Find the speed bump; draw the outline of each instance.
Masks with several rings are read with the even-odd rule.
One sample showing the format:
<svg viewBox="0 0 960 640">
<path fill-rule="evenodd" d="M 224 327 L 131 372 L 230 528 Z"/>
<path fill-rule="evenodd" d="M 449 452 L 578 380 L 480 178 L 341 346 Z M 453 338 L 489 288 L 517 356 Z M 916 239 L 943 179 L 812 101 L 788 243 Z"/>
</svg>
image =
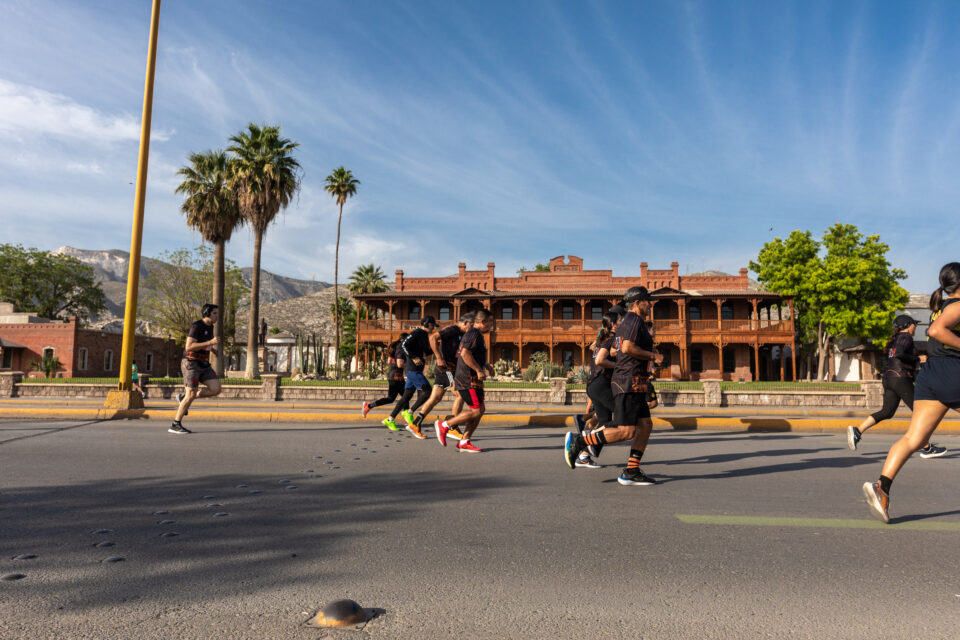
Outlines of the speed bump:
<svg viewBox="0 0 960 640">
<path fill-rule="evenodd" d="M 334 627 L 338 628 L 355 627 L 364 623 L 368 620 L 368 613 L 355 601 L 348 599 L 341 599 L 329 603 L 304 624 L 311 627 Z"/>
</svg>

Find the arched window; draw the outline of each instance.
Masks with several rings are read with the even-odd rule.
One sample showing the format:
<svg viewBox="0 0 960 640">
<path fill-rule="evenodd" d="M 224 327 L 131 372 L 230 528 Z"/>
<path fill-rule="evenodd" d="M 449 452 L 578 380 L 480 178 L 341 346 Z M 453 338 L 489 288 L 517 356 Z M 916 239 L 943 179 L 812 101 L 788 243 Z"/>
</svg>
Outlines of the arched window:
<svg viewBox="0 0 960 640">
<path fill-rule="evenodd" d="M 48 358 L 52 359 L 55 355 L 55 349 L 51 347 L 43 348 L 42 354 L 42 358 L 46 359 Z"/>
</svg>

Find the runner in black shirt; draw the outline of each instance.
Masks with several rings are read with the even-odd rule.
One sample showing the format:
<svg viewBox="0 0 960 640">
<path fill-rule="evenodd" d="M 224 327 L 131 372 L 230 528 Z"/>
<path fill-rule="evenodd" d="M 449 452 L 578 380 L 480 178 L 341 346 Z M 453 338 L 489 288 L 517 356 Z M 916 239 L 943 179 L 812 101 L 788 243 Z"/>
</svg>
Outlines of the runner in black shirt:
<svg viewBox="0 0 960 640">
<path fill-rule="evenodd" d="M 362 409 L 362 415 L 364 419 L 372 408 L 393 402 L 398 396 L 403 394 L 404 388 L 404 377 L 403 373 L 404 361 L 404 355 L 400 348 L 400 344 L 409 334 L 404 332 L 399 335 L 399 340 L 391 344 L 388 348 L 388 354 L 389 368 L 387 373 L 388 387 L 388 395 L 372 402 L 364 402 Z M 383 424 L 394 430 L 399 431 L 391 417 L 384 419 Z"/>
<path fill-rule="evenodd" d="M 194 400 L 199 397 L 211 397 L 221 394 L 221 383 L 209 361 L 211 352 L 216 353 L 215 347 L 219 342 L 219 337 L 214 337 L 214 329 L 219 313 L 218 306 L 211 304 L 205 304 L 202 309 L 202 319 L 192 323 L 188 331 L 185 348 L 185 353 L 181 365 L 184 380 L 185 392 L 177 394 L 178 406 L 175 419 L 167 431 L 177 434 L 188 434 L 192 432 L 184 427 L 181 422 Z M 201 383 L 206 387 L 202 390 L 198 389 Z"/>
<path fill-rule="evenodd" d="M 429 343 L 435 358 L 435 379 L 433 388 L 430 398 L 420 409 L 415 418 L 416 426 L 421 426 L 423 419 L 444 397 L 446 389 L 453 386 L 453 375 L 457 360 L 457 356 L 461 340 L 467 331 L 472 327 L 474 314 L 466 313 L 457 322 L 437 332 L 430 334 Z M 457 393 L 453 404 L 452 415 L 457 415 L 462 408 L 463 402 L 462 398 Z M 462 433 L 455 428 L 448 432 L 448 436 L 458 439 L 462 439 Z"/>
<path fill-rule="evenodd" d="M 917 322 L 910 315 L 899 315 L 894 320 L 894 333 L 886 345 L 887 361 L 881 379 L 884 392 L 882 408 L 863 420 L 859 427 L 847 426 L 847 446 L 852 450 L 856 450 L 860 440 L 866 431 L 882 421 L 893 417 L 901 401 L 912 411 L 914 402 L 914 385 L 919 357 L 913 338 L 916 328 Z M 920 450 L 920 458 L 931 458 L 946 454 L 947 448 L 927 442 Z"/>
<path fill-rule="evenodd" d="M 930 299 L 931 324 L 928 330 L 928 359 L 919 373 L 915 385 L 915 401 L 910 425 L 906 433 L 890 448 L 878 481 L 865 483 L 862 488 L 873 516 L 889 523 L 889 494 L 893 480 L 909 457 L 928 440 L 949 409 L 960 409 L 960 303 L 960 262 L 951 262 L 942 268 L 939 275 L 940 286 Z"/>
<path fill-rule="evenodd" d="M 589 445 L 605 444 L 632 439 L 630 454 L 626 469 L 617 480 L 624 485 L 650 485 L 656 483 L 639 469 L 639 463 L 647 444 L 652 427 L 649 409 L 646 402 L 647 379 L 649 375 L 649 360 L 659 365 L 663 357 L 655 352 L 653 341 L 646 327 L 645 320 L 649 312 L 651 296 L 645 287 L 632 287 L 625 293 L 624 302 L 630 310 L 616 331 L 616 345 L 618 354 L 611 381 L 615 405 L 613 425 L 585 436 L 576 436 L 568 432 L 565 437 L 564 451 L 567 464 L 573 470 L 578 455 Z"/>
<path fill-rule="evenodd" d="M 475 453 L 483 451 L 470 442 L 470 438 L 477 427 L 485 411 L 483 383 L 488 373 L 493 376 L 493 369 L 487 361 L 487 349 L 484 337 L 493 327 L 492 314 L 486 309 L 480 309 L 475 312 L 473 327 L 462 337 L 454 378 L 455 389 L 469 408 L 446 421 L 437 420 L 435 424 L 437 439 L 446 447 L 446 437 L 451 428 L 463 425 L 463 437 L 457 445 L 457 451 Z"/>
<path fill-rule="evenodd" d="M 416 329 L 404 340 L 399 344 L 404 354 L 405 386 L 403 395 L 391 414 L 390 418 L 394 419 L 400 411 L 406 422 L 406 429 L 419 439 L 427 438 L 421 432 L 419 426 L 415 421 L 413 414 L 429 397 L 431 392 L 431 387 L 423 372 L 426 362 L 426 358 L 430 355 L 429 338 L 429 332 L 433 331 L 437 325 L 435 319 L 428 315 L 421 320 L 421 326 Z M 410 401 L 416 391 L 417 400 L 410 407 Z"/>
<path fill-rule="evenodd" d="M 599 429 L 611 423 L 614 409 L 614 401 L 610 383 L 616 359 L 615 340 L 615 332 L 621 318 L 615 313 L 608 313 L 602 320 L 601 328 L 593 345 L 592 358 L 590 362 L 591 376 L 586 389 L 588 396 L 591 400 Z M 585 468 L 601 468 L 590 457 L 599 455 L 602 448 L 602 444 L 588 445 L 587 450 L 580 453 L 574 466 Z M 589 430 L 582 435 L 589 435 Z"/>
</svg>

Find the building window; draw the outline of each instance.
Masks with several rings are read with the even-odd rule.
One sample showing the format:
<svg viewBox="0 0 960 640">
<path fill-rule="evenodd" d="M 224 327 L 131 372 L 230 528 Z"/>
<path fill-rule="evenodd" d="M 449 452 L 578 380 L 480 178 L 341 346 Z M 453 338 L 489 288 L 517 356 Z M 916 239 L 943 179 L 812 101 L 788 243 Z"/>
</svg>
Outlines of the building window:
<svg viewBox="0 0 960 640">
<path fill-rule="evenodd" d="M 572 303 L 563 303 L 561 310 L 561 318 L 564 320 L 570 320 L 574 319 L 574 307 Z"/>
<path fill-rule="evenodd" d="M 593 304 L 591 307 L 591 320 L 601 320 L 603 316 L 603 310 L 602 305 L 598 304 Z"/>
<path fill-rule="evenodd" d="M 12 369 L 12 359 L 13 353 L 12 349 L 6 348 L 8 349 L 3 349 L 2 356 L 2 363 L 0 363 L 0 368 L 7 369 Z"/>
<path fill-rule="evenodd" d="M 501 319 L 506 320 L 510 320 L 514 319 L 514 310 L 512 304 L 504 304 L 501 309 Z"/>
<path fill-rule="evenodd" d="M 152 353 L 147 353 L 145 360 L 145 372 L 152 372 L 153 368 L 153 364 L 154 358 Z"/>
<path fill-rule="evenodd" d="M 574 354 L 573 350 L 568 350 L 564 349 L 566 350 L 562 350 L 562 366 L 566 369 L 572 369 L 574 365 Z"/>
<path fill-rule="evenodd" d="M 734 319 L 734 310 L 732 305 L 728 303 L 721 304 L 721 319 L 726 320 L 730 320 Z"/>
<path fill-rule="evenodd" d="M 701 310 L 699 302 L 692 302 L 688 307 L 688 314 L 690 320 L 701 320 Z"/>
<path fill-rule="evenodd" d="M 730 346 L 723 349 L 723 353 L 722 364 L 724 373 L 734 373 L 736 370 L 736 358 L 735 347 Z"/>
<path fill-rule="evenodd" d="M 451 320 L 451 306 L 445 303 L 442 303 L 439 308 L 438 313 L 438 320 L 443 321 L 447 321 Z"/>
<path fill-rule="evenodd" d="M 420 319 L 420 305 L 417 303 L 410 303 L 408 310 L 408 319 Z"/>
<path fill-rule="evenodd" d="M 691 372 L 703 372 L 703 353 L 701 348 L 695 348 L 691 350 Z"/>
<path fill-rule="evenodd" d="M 504 346 L 501 350 L 501 360 L 513 360 L 514 356 L 513 350 L 512 346 Z"/>
<path fill-rule="evenodd" d="M 86 347 L 80 347 L 78 353 L 78 370 L 83 371 L 87 370 L 88 364 L 88 351 Z"/>
<path fill-rule="evenodd" d="M 55 349 L 50 347 L 43 349 L 42 356 L 43 359 L 50 359 L 54 358 L 55 354 Z"/>
<path fill-rule="evenodd" d="M 542 302 L 534 301 L 531 308 L 532 319 L 537 320 L 542 320 L 544 317 L 544 306 Z"/>
<path fill-rule="evenodd" d="M 104 371 L 113 371 L 113 350 L 107 349 L 104 353 Z"/>
</svg>

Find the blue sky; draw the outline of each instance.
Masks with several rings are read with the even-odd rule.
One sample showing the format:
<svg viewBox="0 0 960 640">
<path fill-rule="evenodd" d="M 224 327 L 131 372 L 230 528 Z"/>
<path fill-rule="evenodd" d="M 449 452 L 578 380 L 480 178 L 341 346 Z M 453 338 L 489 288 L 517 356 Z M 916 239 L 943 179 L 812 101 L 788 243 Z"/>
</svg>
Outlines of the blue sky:
<svg viewBox="0 0 960 640">
<path fill-rule="evenodd" d="M 798 228 L 820 232 L 836 221 L 850 222 L 890 243 L 892 263 L 907 270 L 911 291 L 931 291 L 941 264 L 956 259 L 957 230 L 948 223 L 960 199 L 960 3 L 890 2 L 407 2 L 272 2 L 165 0 L 162 12 L 143 253 L 147 255 L 200 243 L 179 214 L 176 172 L 190 152 L 219 147 L 249 122 L 280 124 L 285 135 L 299 142 L 304 175 L 302 195 L 267 233 L 262 267 L 286 275 L 332 281 L 337 211 L 321 184 L 331 169 L 344 164 L 361 180 L 360 192 L 345 208 L 341 249 L 341 280 L 358 264 L 374 261 L 389 274 L 440 275 L 455 272 L 459 260 L 481 269 L 492 259 L 503 275 L 559 254 L 579 254 L 589 268 L 613 268 L 618 275 L 638 274 L 641 260 L 659 269 L 679 260 L 682 272 L 744 267 L 766 241 Z M 0 241 L 42 247 L 129 248 L 150 1 L 68 2 L 0 0 Z M 228 256 L 242 266 L 251 264 L 252 237 L 243 229 L 228 246 Z"/>
</svg>

